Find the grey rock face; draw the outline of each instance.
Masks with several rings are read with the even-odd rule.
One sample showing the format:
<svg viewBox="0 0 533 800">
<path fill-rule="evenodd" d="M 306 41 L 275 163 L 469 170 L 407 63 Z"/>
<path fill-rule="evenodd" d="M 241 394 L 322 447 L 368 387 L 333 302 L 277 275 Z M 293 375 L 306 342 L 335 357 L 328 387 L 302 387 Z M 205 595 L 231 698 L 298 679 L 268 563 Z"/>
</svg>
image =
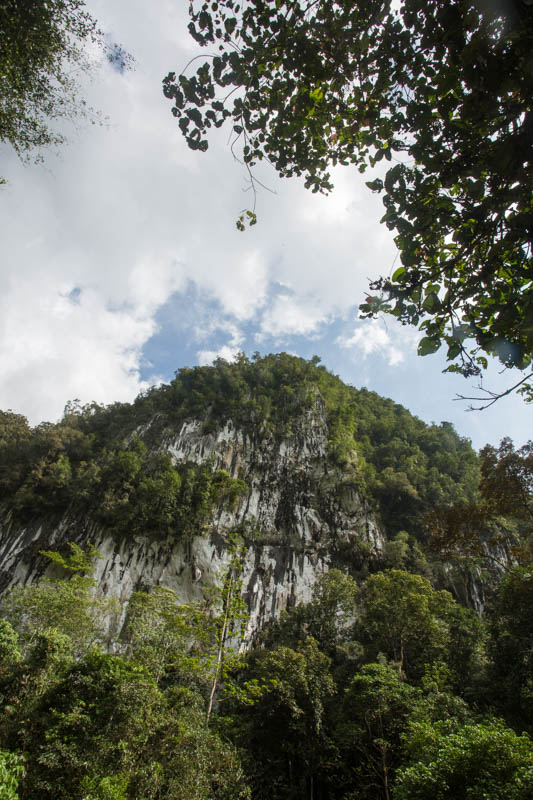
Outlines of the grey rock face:
<svg viewBox="0 0 533 800">
<path fill-rule="evenodd" d="M 206 433 L 202 419 L 187 420 L 178 431 L 166 429 L 157 448 L 170 453 L 175 462 L 213 463 L 213 469 L 223 469 L 247 482 L 248 492 L 233 510 L 220 506 L 205 529 L 189 540 L 179 536 L 157 541 L 148 535 L 119 540 L 110 532 L 89 521 L 67 515 L 54 526 L 45 521 L 28 529 L 17 529 L 5 519 L 0 536 L 1 587 L 38 580 L 49 568 L 37 551 L 56 548 L 67 541 L 94 545 L 101 553 L 94 575 L 102 592 L 119 598 L 124 612 L 133 591 L 159 585 L 173 589 L 184 603 L 201 599 L 206 584 L 219 582 L 231 559 L 229 544 L 232 532 L 239 532 L 244 540 L 243 591 L 250 613 L 246 639 L 249 643 L 266 622 L 276 617 L 287 607 L 310 600 L 315 583 L 339 558 L 339 552 L 350 558 L 364 552 L 366 559 L 381 555 L 385 540 L 355 481 L 355 470 L 335 466 L 327 453 L 327 428 L 320 397 L 314 408 L 300 415 L 283 438 L 272 434 L 260 436 L 237 427 L 231 420 L 217 430 Z M 142 438 L 148 428 L 138 432 Z"/>
</svg>

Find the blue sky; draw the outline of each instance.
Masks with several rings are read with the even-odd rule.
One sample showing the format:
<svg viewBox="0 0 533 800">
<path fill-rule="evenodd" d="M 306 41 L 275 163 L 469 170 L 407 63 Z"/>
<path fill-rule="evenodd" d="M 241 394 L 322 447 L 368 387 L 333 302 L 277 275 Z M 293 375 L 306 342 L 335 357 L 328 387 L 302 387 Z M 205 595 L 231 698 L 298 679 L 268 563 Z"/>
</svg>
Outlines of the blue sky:
<svg viewBox="0 0 533 800">
<path fill-rule="evenodd" d="M 263 354 L 285 350 L 308 359 L 317 354 L 325 365 L 346 382 L 359 388 L 364 386 L 405 406 L 427 422 L 452 421 L 460 435 L 470 438 L 478 449 L 488 442 L 497 443 L 508 434 L 519 444 L 530 436 L 527 426 L 532 409 L 515 396 L 502 399 L 492 407 L 482 412 L 468 410 L 473 403 L 457 399 L 460 394 L 482 396 L 476 384 L 450 374 L 442 374 L 447 363 L 441 354 L 420 358 L 412 353 L 393 366 L 389 359 L 380 351 L 366 355 L 359 347 L 345 348 L 339 343 L 352 334 L 357 317 L 357 306 L 344 316 L 339 316 L 320 326 L 313 335 L 258 336 L 254 320 L 241 327 L 240 349 L 250 356 L 257 351 Z M 155 364 L 166 382 L 171 380 L 180 365 L 208 364 L 215 354 L 228 355 L 223 348 L 232 349 L 223 327 L 211 329 L 212 321 L 224 321 L 224 314 L 219 304 L 200 297 L 192 286 L 187 290 L 174 296 L 157 313 L 158 331 L 148 341 L 143 349 L 143 362 L 140 369 L 141 377 L 149 382 Z M 503 388 L 508 377 L 500 375 L 496 363 L 484 383 L 488 386 Z M 391 320 L 384 319 L 375 324 L 390 334 Z"/>
<path fill-rule="evenodd" d="M 205 155 L 188 151 L 161 90 L 161 80 L 169 70 L 179 71 L 198 50 L 187 32 L 186 3 L 168 0 L 116 0 L 112 4 L 94 0 L 88 6 L 111 41 L 119 41 L 136 59 L 136 70 L 123 72 L 102 59 L 83 92 L 108 120 L 104 126 L 81 124 L 66 131 L 71 142 L 58 153 L 47 153 L 44 164 L 23 166 L 8 148 L 2 148 L 2 172 L 10 182 L 0 193 L 3 228 L 0 250 L 0 406 L 26 414 L 32 422 L 58 419 L 67 400 L 107 402 L 130 400 L 151 384 L 171 379 L 180 366 L 209 363 L 217 355 L 230 358 L 241 349 L 248 354 L 286 351 L 306 357 L 318 354 L 325 365 L 355 387 L 365 386 L 401 403 L 427 422 L 452 421 L 461 435 L 471 437 L 476 448 L 509 434 L 519 444 L 530 438 L 532 409 L 515 396 L 503 399 L 486 412 L 466 412 L 468 403 L 453 401 L 456 393 L 471 394 L 477 388 L 460 377 L 442 374 L 443 356 L 416 357 L 417 333 L 390 320 L 358 321 L 357 305 L 365 296 L 368 280 L 390 272 L 397 254 L 389 232 L 380 223 L 382 202 L 364 187 L 366 177 L 349 168 L 334 171 L 335 190 L 328 198 L 309 194 L 299 180 L 281 181 L 265 167 L 258 176 L 271 188 L 258 196 L 259 225 L 242 234 L 235 229 L 236 217 L 251 203 L 244 176 L 228 149 L 226 132 L 220 131 Z M 486 387 L 500 391 L 519 377 L 501 374 L 494 363 L 486 377 Z"/>
</svg>

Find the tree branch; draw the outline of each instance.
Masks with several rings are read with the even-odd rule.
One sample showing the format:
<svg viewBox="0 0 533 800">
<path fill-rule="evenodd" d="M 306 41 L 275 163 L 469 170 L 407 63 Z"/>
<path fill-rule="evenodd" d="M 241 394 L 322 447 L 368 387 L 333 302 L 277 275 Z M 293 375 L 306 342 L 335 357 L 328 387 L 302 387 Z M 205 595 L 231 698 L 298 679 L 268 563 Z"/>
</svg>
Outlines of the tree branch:
<svg viewBox="0 0 533 800">
<path fill-rule="evenodd" d="M 528 380 L 533 377 L 533 371 L 506 390 L 500 393 L 496 393 L 479 386 L 479 390 L 488 395 L 488 398 L 480 397 L 471 397 L 458 394 L 453 400 L 472 401 L 484 403 L 484 405 L 476 406 L 469 405 L 467 411 L 484 410 L 494 404 L 503 397 L 509 395 Z"/>
</svg>

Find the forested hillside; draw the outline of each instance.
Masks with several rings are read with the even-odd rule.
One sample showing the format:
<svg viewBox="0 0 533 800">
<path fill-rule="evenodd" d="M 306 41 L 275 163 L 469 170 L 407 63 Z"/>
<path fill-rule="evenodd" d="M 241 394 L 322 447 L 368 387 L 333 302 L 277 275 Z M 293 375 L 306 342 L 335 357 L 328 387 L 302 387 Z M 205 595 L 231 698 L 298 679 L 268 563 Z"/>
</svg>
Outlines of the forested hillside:
<svg viewBox="0 0 533 800">
<path fill-rule="evenodd" d="M 272 433 L 280 439 L 290 431 L 293 420 L 312 408 L 318 399 L 324 405 L 328 430 L 328 449 L 331 461 L 350 473 L 362 490 L 372 498 L 390 535 L 403 528 L 418 534 L 423 514 L 436 506 L 473 501 L 477 495 L 480 475 L 478 461 L 469 441 L 460 438 L 449 423 L 427 426 L 401 406 L 370 391 L 351 388 L 316 363 L 283 354 L 250 361 L 243 356 L 233 365 L 220 360 L 214 367 L 183 368 L 168 386 L 154 387 L 131 404 L 67 406 L 62 422 L 30 428 L 22 416 L 2 411 L 0 433 L 0 497 L 21 520 L 43 512 L 80 508 L 120 531 L 133 531 L 141 525 L 155 536 L 166 534 L 171 523 L 178 530 L 186 523 L 175 520 L 181 513 L 194 525 L 194 514 L 202 514 L 223 498 L 233 499 L 246 488 L 217 471 L 177 467 L 160 453 L 166 430 L 192 418 L 202 418 L 204 431 L 213 430 L 230 420 L 259 440 Z"/>
<path fill-rule="evenodd" d="M 216 536 L 211 520 L 242 507 L 242 523 L 224 541 L 225 566 L 212 584 L 204 583 L 200 599 L 183 604 L 177 592 L 165 586 L 136 587 L 124 614 L 114 597 L 101 593 L 92 572 L 100 556 L 89 541 L 82 547 L 59 540 L 41 556 L 51 566 L 44 580 L 16 585 L 3 594 L 0 606 L 0 798 L 27 800 L 360 800 L 521 799 L 533 797 L 533 565 L 531 554 L 533 499 L 533 444 L 515 450 L 509 439 L 478 454 L 446 423 L 428 426 L 400 406 L 369 391 L 347 386 L 317 363 L 282 354 L 180 371 L 168 386 L 155 387 L 131 404 L 68 406 L 61 422 L 30 428 L 24 418 L 10 411 L 0 415 L 0 497 L 4 545 L 13 533 L 89 519 L 118 543 L 188 541 Z M 317 578 L 311 597 L 272 617 L 249 650 L 240 649 L 247 621 L 249 589 L 243 583 L 244 557 L 262 545 L 261 530 L 251 531 L 245 512 L 252 474 L 235 463 L 225 470 L 208 456 L 202 461 L 180 460 L 171 448 L 172 432 L 193 424 L 207 437 L 230 425 L 242 432 L 243 447 L 283 449 L 292 436 L 312 439 L 311 427 L 324 423 L 326 461 L 317 460 L 340 507 L 347 486 L 379 527 L 384 547 L 372 552 L 356 532 L 336 543 L 334 523 L 319 548 L 331 548 L 330 567 Z M 485 584 L 486 608 L 481 618 L 447 590 L 459 572 Z M 279 548 L 295 548 L 288 511 L 279 521 Z M 297 502 L 315 487 L 302 476 Z"/>
</svg>

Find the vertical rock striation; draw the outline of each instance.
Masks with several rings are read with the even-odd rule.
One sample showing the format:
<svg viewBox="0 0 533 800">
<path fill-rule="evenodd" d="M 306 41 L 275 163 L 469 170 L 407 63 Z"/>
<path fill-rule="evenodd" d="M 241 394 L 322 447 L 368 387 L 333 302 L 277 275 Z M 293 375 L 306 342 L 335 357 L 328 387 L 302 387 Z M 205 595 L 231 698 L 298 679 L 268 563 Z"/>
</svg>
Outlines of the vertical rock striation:
<svg viewBox="0 0 533 800">
<path fill-rule="evenodd" d="M 352 561 L 362 552 L 367 559 L 378 558 L 384 549 L 384 537 L 354 478 L 354 471 L 336 466 L 328 454 L 328 430 L 323 402 L 318 394 L 315 403 L 291 421 L 290 430 L 282 435 L 274 432 L 259 436 L 253 427 L 244 428 L 231 419 L 212 430 L 206 430 L 206 418 L 187 419 L 174 429 L 171 425 L 163 428 L 154 447 L 171 455 L 174 464 L 211 464 L 213 469 L 223 469 L 246 483 L 247 491 L 232 508 L 221 502 L 202 529 L 191 536 L 176 535 L 154 541 L 149 532 L 125 538 L 69 510 L 57 520 L 45 519 L 21 529 L 5 516 L 0 541 L 1 587 L 32 581 L 52 572 L 38 551 L 59 548 L 70 540 L 82 545 L 93 544 L 101 553 L 94 572 L 101 592 L 119 598 L 124 614 L 131 592 L 160 585 L 174 589 L 183 602 L 199 601 L 207 584 L 218 582 L 231 561 L 230 538 L 238 532 L 243 543 L 242 587 L 250 613 L 246 638 L 249 643 L 264 624 L 292 605 L 310 600 L 316 580 L 334 564 L 339 565 L 349 552 Z M 156 417 L 133 434 L 148 439 Z"/>
</svg>

